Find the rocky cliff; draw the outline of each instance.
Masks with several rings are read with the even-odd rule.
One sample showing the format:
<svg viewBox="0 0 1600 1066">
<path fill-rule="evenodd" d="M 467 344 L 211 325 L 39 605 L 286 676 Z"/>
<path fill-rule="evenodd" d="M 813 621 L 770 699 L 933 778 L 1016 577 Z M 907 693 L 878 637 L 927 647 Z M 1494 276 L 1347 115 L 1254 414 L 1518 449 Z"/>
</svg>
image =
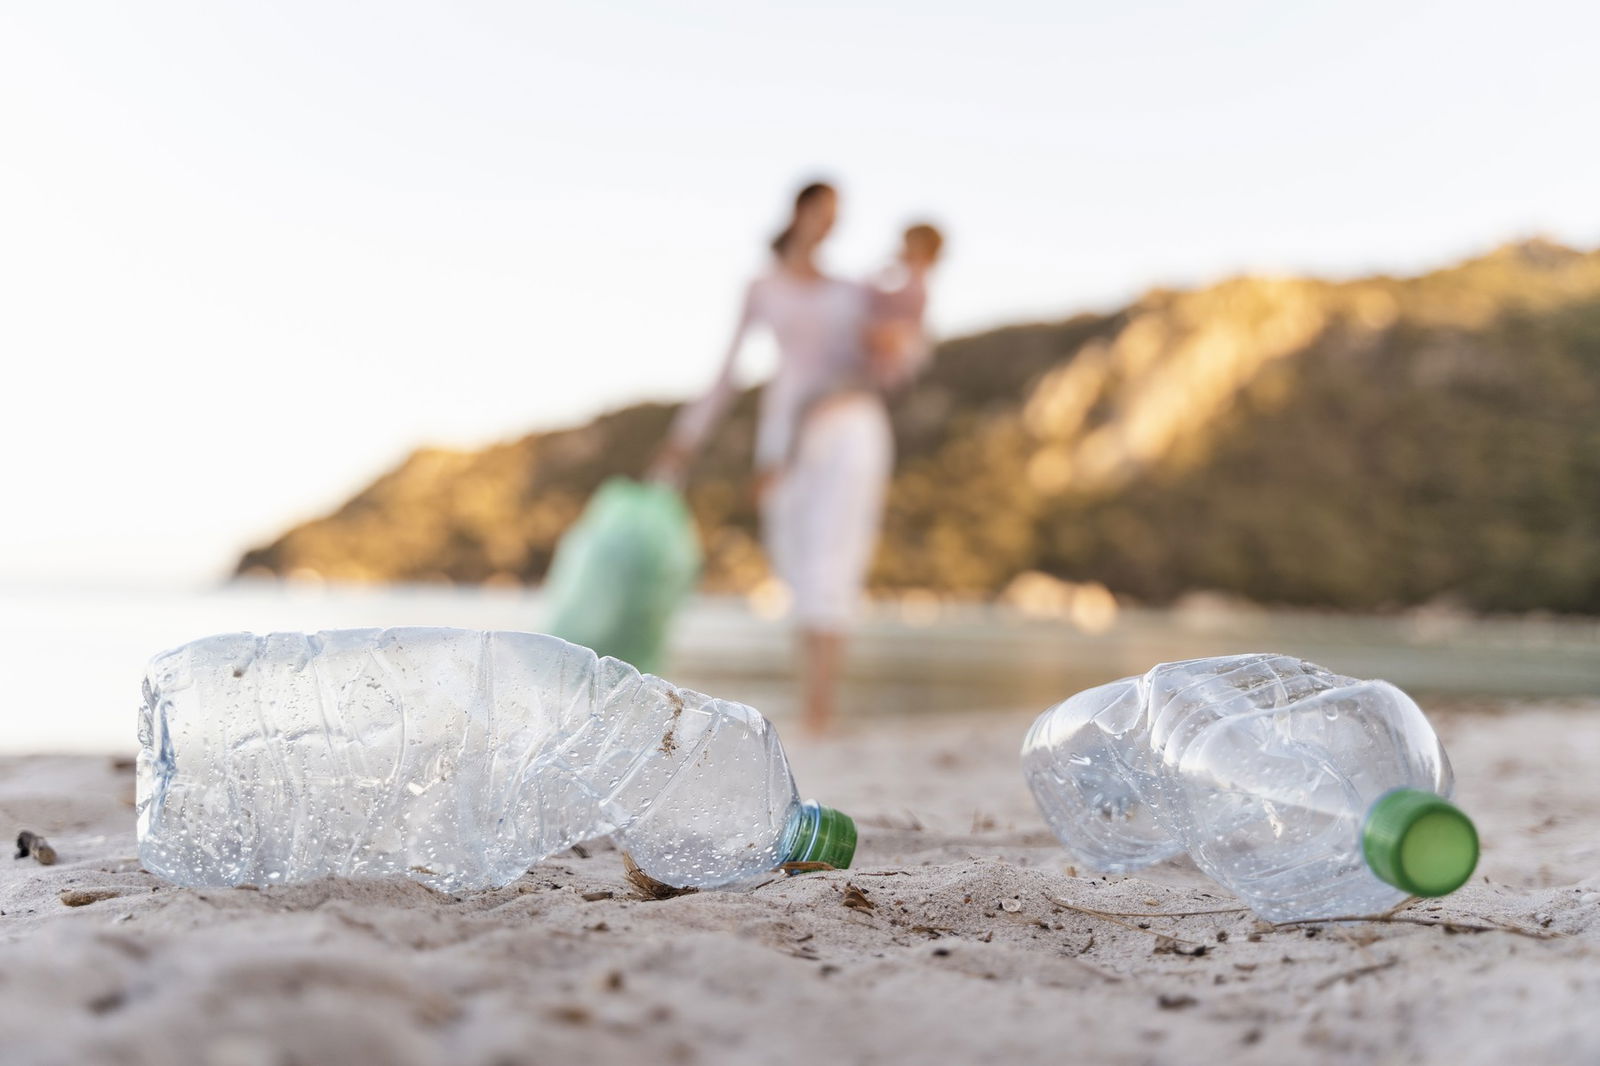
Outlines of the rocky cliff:
<svg viewBox="0 0 1600 1066">
<path fill-rule="evenodd" d="M 1194 291 L 1153 291 L 1120 312 L 1004 329 L 945 342 L 924 378 L 894 405 L 899 461 L 873 587 L 987 598 L 1027 571 L 1102 582 L 1122 595 L 1159 603 L 1196 588 L 1227 591 L 1263 602 L 1373 609 L 1445 599 L 1478 609 L 1600 612 L 1600 256 L 1532 240 L 1423 276 L 1345 281 L 1244 277 Z M 601 478 L 641 470 L 674 411 L 669 405 L 642 405 L 610 413 L 581 428 L 539 433 L 474 453 L 421 450 L 328 516 L 299 526 L 242 559 L 240 570 L 363 580 L 538 581 L 559 536 Z M 746 591 L 766 576 L 745 483 L 754 431 L 754 393 L 743 396 L 695 471 L 688 493 L 706 542 L 709 588 Z"/>
</svg>

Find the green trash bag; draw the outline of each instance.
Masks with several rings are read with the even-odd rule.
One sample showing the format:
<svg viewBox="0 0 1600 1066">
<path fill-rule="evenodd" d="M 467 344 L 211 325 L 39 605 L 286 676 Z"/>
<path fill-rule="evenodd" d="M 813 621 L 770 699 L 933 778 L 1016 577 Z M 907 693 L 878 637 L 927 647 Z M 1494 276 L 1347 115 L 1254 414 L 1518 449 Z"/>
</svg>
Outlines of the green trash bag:
<svg viewBox="0 0 1600 1066">
<path fill-rule="evenodd" d="M 559 541 L 546 586 L 551 603 L 547 627 L 549 633 L 628 663 L 645 673 L 659 668 L 671 616 L 696 585 L 702 558 L 697 532 L 680 492 L 670 486 L 618 477 L 607 480 L 592 497 L 581 516 Z"/>
</svg>

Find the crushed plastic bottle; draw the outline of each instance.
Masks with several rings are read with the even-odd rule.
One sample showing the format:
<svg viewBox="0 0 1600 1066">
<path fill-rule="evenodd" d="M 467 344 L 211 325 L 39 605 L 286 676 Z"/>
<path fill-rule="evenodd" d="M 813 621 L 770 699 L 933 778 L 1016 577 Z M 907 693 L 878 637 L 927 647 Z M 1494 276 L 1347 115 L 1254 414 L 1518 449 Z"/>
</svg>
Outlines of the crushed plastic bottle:
<svg viewBox="0 0 1600 1066">
<path fill-rule="evenodd" d="M 147 669 L 141 718 L 137 805 L 140 858 L 148 870 L 181 885 L 285 884 L 324 876 L 367 877 L 407 875 L 449 892 L 508 884 L 539 860 L 585 840 L 611 834 L 646 874 L 674 886 L 713 886 L 734 883 L 789 861 L 820 861 L 845 868 L 854 852 L 855 829 L 847 815 L 800 800 L 775 729 L 752 708 L 687 691 L 557 638 L 526 633 L 405 628 L 206 637 L 157 656 Z"/>
<path fill-rule="evenodd" d="M 1421 710 L 1404 692 L 1386 682 L 1352 680 L 1290 656 L 1253 654 L 1162 664 L 1145 673 L 1082 692 L 1046 711 L 1033 725 L 1023 745 L 1024 774 L 1047 821 L 1079 864 L 1097 871 L 1121 875 L 1183 853 L 1267 920 L 1284 921 L 1377 913 L 1412 896 L 1444 896 L 1466 882 L 1476 864 L 1479 842 L 1471 821 L 1447 800 L 1454 781 L 1446 754 Z"/>
</svg>

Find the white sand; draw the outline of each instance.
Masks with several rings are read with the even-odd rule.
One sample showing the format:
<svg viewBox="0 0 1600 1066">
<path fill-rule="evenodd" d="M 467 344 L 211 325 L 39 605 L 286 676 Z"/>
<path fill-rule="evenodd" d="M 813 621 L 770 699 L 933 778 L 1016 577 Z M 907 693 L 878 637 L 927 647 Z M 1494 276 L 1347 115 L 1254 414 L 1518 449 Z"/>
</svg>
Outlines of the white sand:
<svg viewBox="0 0 1600 1066">
<path fill-rule="evenodd" d="M 636 900 L 609 845 L 550 860 L 507 889 L 455 899 L 408 882 L 330 882 L 273 890 L 177 890 L 142 872 L 134 855 L 131 773 L 95 757 L 0 760 L 0 830 L 44 832 L 61 855 L 57 866 L 0 858 L 0 1062 L 214 1063 L 223 1066 L 360 1062 L 897 1063 L 1580 1063 L 1600 1060 L 1600 703 L 1483 708 L 1436 714 L 1460 775 L 1459 801 L 1478 819 L 1486 849 L 1479 877 L 1455 896 L 1404 911 L 1410 917 L 1535 931 L 1545 938 L 1399 924 L 1265 930 L 1247 912 L 1111 921 L 1052 902 L 1120 912 L 1225 909 L 1234 902 L 1192 870 L 1173 864 L 1146 878 L 1071 877 L 1018 778 L 1016 749 L 1027 719 L 1001 715 L 873 725 L 844 740 L 791 748 L 803 792 L 855 814 L 863 833 L 855 870 L 777 880 L 751 893 L 701 893 L 664 901 Z M 72 891 L 109 897 L 74 908 L 61 902 Z M 873 908 L 845 906 L 853 885 Z"/>
</svg>

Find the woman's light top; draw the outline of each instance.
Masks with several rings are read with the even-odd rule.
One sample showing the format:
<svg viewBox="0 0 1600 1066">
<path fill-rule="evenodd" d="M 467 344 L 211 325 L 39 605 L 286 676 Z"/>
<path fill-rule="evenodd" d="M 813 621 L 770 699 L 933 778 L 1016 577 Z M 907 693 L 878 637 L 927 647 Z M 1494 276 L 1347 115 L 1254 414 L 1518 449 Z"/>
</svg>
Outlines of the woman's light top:
<svg viewBox="0 0 1600 1066">
<path fill-rule="evenodd" d="M 869 386 L 870 380 L 863 342 L 872 292 L 864 285 L 832 278 L 802 279 L 775 269 L 753 280 L 746 291 L 738 326 L 713 387 L 701 399 L 682 408 L 670 433 L 674 442 L 691 449 L 698 448 L 723 415 L 737 390 L 736 370 L 744 340 L 755 327 L 770 329 L 779 352 L 777 371 L 762 395 L 754 461 L 759 470 L 781 466 L 789 459 L 801 416 L 810 405 L 832 393 Z"/>
</svg>

